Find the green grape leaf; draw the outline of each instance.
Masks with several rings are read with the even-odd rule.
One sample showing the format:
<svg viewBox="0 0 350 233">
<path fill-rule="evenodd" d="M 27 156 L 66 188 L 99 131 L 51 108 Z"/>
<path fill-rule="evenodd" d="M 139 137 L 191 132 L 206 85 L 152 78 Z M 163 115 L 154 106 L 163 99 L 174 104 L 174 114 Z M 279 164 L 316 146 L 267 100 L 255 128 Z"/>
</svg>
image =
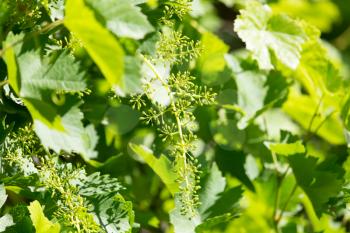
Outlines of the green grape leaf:
<svg viewBox="0 0 350 233">
<path fill-rule="evenodd" d="M 197 226 L 201 224 L 200 214 L 199 216 L 198 212 L 192 216 L 191 217 L 183 215 L 180 210 L 180 206 L 182 205 L 181 200 L 180 194 L 178 193 L 177 193 L 174 198 L 175 205 L 175 209 L 172 210 L 169 215 L 170 215 L 170 222 L 174 227 L 174 232 L 177 233 L 195 233 L 195 230 Z"/>
<path fill-rule="evenodd" d="M 345 138 L 343 134 L 343 128 L 342 123 L 338 115 L 332 111 L 326 110 L 333 107 L 325 104 L 318 112 L 315 117 L 315 112 L 318 107 L 318 102 L 309 96 L 295 93 L 292 91 L 287 100 L 283 106 L 283 110 L 294 120 L 300 124 L 303 128 L 311 131 L 320 136 L 330 143 L 337 145 L 345 144 Z M 312 124 L 310 128 L 311 122 Z"/>
<path fill-rule="evenodd" d="M 81 184 L 78 184 L 79 190 L 79 194 L 83 196 L 89 196 L 106 195 L 112 193 L 117 193 L 123 189 L 118 180 L 118 179 L 110 177 L 107 173 L 107 175 L 102 175 L 98 172 L 95 172 L 85 178 Z"/>
<path fill-rule="evenodd" d="M 66 50 L 54 57 L 47 57 L 42 61 L 38 52 L 28 52 L 21 55 L 17 60 L 21 75 L 20 80 L 16 80 L 19 86 L 15 86 L 15 90 L 17 89 L 19 96 L 30 99 L 40 99 L 44 95 L 42 90 L 61 92 L 61 91 L 72 92 L 84 91 L 86 88 L 86 83 L 84 78 L 84 74 L 79 72 L 79 65 L 75 63 L 74 59 Z M 15 81 L 11 82 L 15 84 Z"/>
<path fill-rule="evenodd" d="M 297 79 L 305 86 L 309 93 L 315 95 L 320 91 L 327 93 L 328 92 L 334 92 L 338 91 L 341 85 L 342 81 L 341 77 L 338 70 L 329 58 L 328 52 L 326 50 L 322 45 L 320 41 L 316 41 L 312 40 L 305 43 L 300 63 L 297 69 L 295 74 Z"/>
<path fill-rule="evenodd" d="M 105 120 L 106 124 L 105 128 L 107 132 L 111 134 L 112 136 L 121 135 L 125 134 L 129 132 L 136 126 L 139 121 L 140 116 L 139 112 L 126 105 L 121 104 L 119 105 L 108 108 L 105 114 Z"/>
<path fill-rule="evenodd" d="M 314 157 L 308 157 L 303 154 L 296 154 L 288 157 L 289 163 L 292 169 L 298 184 L 305 192 L 309 197 L 316 212 L 319 217 L 325 208 L 327 203 L 329 199 L 338 195 L 342 188 L 343 184 L 343 180 L 342 176 L 343 172 L 341 168 L 332 161 L 327 161 L 327 160 L 320 164 L 317 163 L 318 158 Z"/>
<path fill-rule="evenodd" d="M 267 88 L 265 87 L 266 77 L 263 73 L 252 71 L 247 71 L 239 74 L 235 76 L 235 79 L 237 86 L 238 105 L 245 113 L 238 124 L 240 129 L 245 128 L 250 120 L 254 117 L 257 112 L 264 107 L 264 99 L 267 93 Z"/>
<path fill-rule="evenodd" d="M 63 129 L 57 128 L 53 128 L 45 124 L 41 120 L 35 119 L 35 115 L 33 116 L 34 120 L 34 129 L 41 141 L 44 146 L 52 149 L 57 152 L 62 151 L 75 152 L 81 154 L 85 160 L 96 158 L 97 154 L 94 148 L 97 146 L 98 137 L 93 125 L 89 125 L 85 128 L 82 122 L 83 115 L 78 107 L 80 103 L 75 103 L 75 105 L 67 105 L 67 109 L 68 111 L 63 114 L 59 113 Z"/>
<path fill-rule="evenodd" d="M 130 0 L 130 1 L 133 5 L 137 5 L 145 3 L 147 3 L 147 0 Z"/>
<path fill-rule="evenodd" d="M 124 59 L 124 82 L 125 83 L 124 87 L 116 87 L 114 91 L 119 95 L 121 96 L 137 94 L 142 92 L 141 71 L 141 63 L 139 57 L 125 56 Z"/>
<path fill-rule="evenodd" d="M 129 144 L 130 147 L 133 151 L 135 153 L 144 159 L 144 160 L 160 178 L 164 183 L 168 189 L 173 195 L 178 192 L 178 183 L 176 182 L 177 176 L 175 172 L 173 170 L 171 162 L 163 155 L 160 156 L 160 158 L 155 157 L 150 151 L 149 149 L 143 146 L 133 144 Z"/>
<path fill-rule="evenodd" d="M 247 154 L 251 154 L 255 157 L 260 158 L 265 161 L 269 161 L 271 158 L 271 153 L 268 149 L 263 143 L 264 141 L 268 140 L 268 137 L 265 132 L 261 129 L 259 125 L 255 124 L 251 124 L 245 129 L 246 135 L 246 140 L 243 148 L 243 152 Z"/>
<path fill-rule="evenodd" d="M 281 155 L 287 155 L 285 156 L 296 154 L 305 153 L 305 151 L 306 151 L 304 146 L 302 143 L 302 141 L 298 140 L 298 141 L 291 143 L 278 143 L 266 142 L 265 144 L 269 149 L 272 152 Z"/>
<path fill-rule="evenodd" d="M 236 20 L 234 24 L 234 29 L 238 34 L 238 35 L 246 44 L 247 49 L 252 52 L 254 59 L 256 59 L 261 69 L 272 69 L 275 67 L 274 60 L 275 58 L 288 68 L 295 70 L 299 63 L 301 56 L 302 46 L 307 39 L 307 37 L 303 29 L 298 22 L 285 15 L 279 14 L 275 16 L 267 5 L 263 5 L 255 1 L 252 1 L 247 5 L 245 10 L 242 10 L 240 15 Z"/>
<path fill-rule="evenodd" d="M 11 47 L 9 47 L 5 54 L 5 60 L 7 64 L 8 68 L 8 80 L 12 87 L 15 92 L 19 93 L 19 81 L 17 78 L 17 74 L 18 72 L 17 67 L 17 63 L 14 49 Z"/>
<path fill-rule="evenodd" d="M 218 72 L 223 70 L 226 64 L 224 56 L 229 50 L 229 46 L 225 44 L 222 40 L 215 35 L 209 32 L 207 32 L 202 35 L 201 40 L 201 45 L 203 49 L 197 61 L 197 65 L 203 74 L 209 73 L 213 73 Z"/>
<path fill-rule="evenodd" d="M 220 194 L 215 204 L 206 211 L 209 213 L 209 217 L 205 218 L 205 220 L 195 228 L 195 233 L 205 232 L 209 232 L 207 231 L 219 224 L 227 222 L 234 220 L 233 219 L 238 217 L 238 202 L 242 196 L 243 192 L 242 187 L 234 187 Z"/>
<path fill-rule="evenodd" d="M 216 201 L 206 212 L 208 214 L 208 218 L 205 219 L 208 220 L 212 218 L 216 218 L 218 216 L 224 216 L 228 217 L 227 213 L 228 214 L 230 214 L 232 218 L 233 217 L 238 213 L 238 203 L 242 196 L 243 192 L 243 190 L 241 186 L 237 186 L 237 187 L 230 188 L 226 190 L 219 194 Z"/>
<path fill-rule="evenodd" d="M 116 178 L 113 178 L 108 175 L 101 175 L 98 171 L 81 180 L 81 182 L 77 185 L 79 189 L 79 194 L 87 199 L 87 203 L 90 207 L 90 211 L 94 214 L 94 218 L 107 233 L 125 232 L 131 232 L 134 222 L 134 213 L 132 209 L 132 203 L 124 200 L 124 198 L 118 193 L 124 189 Z"/>
<path fill-rule="evenodd" d="M 154 31 L 152 25 L 148 22 L 147 18 L 140 10 L 140 8 L 134 5 L 128 0 L 103 0 L 99 1 L 89 0 L 87 2 L 89 6 L 93 9 L 102 17 L 106 27 L 116 35 L 120 37 L 127 37 L 135 39 L 141 39 L 145 37 L 145 35 L 153 31 Z"/>
<path fill-rule="evenodd" d="M 28 206 L 24 203 L 23 203 L 15 205 L 10 211 L 10 215 L 11 214 L 15 223 L 16 224 L 10 227 L 6 230 L 6 233 L 15 233 L 20 232 L 31 233 L 35 233 L 35 229 L 31 220 L 30 215 L 28 208 Z"/>
<path fill-rule="evenodd" d="M 79 67 L 72 57 L 65 52 L 59 53 L 41 60 L 40 55 L 34 51 L 30 51 L 19 55 L 16 60 L 15 54 L 6 52 L 6 60 L 9 72 L 9 81 L 16 93 L 21 98 L 28 109 L 34 121 L 34 129 L 44 146 L 58 152 L 62 150 L 69 152 L 76 152 L 82 155 L 86 160 L 96 157 L 95 147 L 97 142 L 97 136 L 93 126 L 84 127 L 82 120 L 83 116 L 78 107 L 82 102 L 75 97 L 63 95 L 57 98 L 56 93 L 67 92 L 76 92 L 85 90 L 86 84 L 82 74 L 79 71 Z M 11 62 L 14 58 L 15 63 Z"/>
<path fill-rule="evenodd" d="M 213 138 L 216 143 L 222 148 L 226 150 L 237 150 L 242 149 L 242 147 L 245 141 L 245 132 L 242 130 L 238 129 L 236 120 L 226 119 L 217 119 L 219 120 L 212 121 L 210 124 L 210 128 L 213 135 Z"/>
<path fill-rule="evenodd" d="M 123 87 L 124 83 L 123 79 L 124 63 L 124 52 L 116 38 L 105 28 L 97 21 L 92 10 L 85 5 L 84 0 L 68 0 L 66 3 L 66 16 L 64 22 L 66 27 L 80 40 L 81 40 L 88 53 L 95 62 L 111 86 L 115 86 L 115 85 Z"/>
<path fill-rule="evenodd" d="M 217 153 L 216 160 L 217 163 L 221 171 L 225 174 L 229 174 L 235 177 L 241 181 L 246 187 L 253 191 L 255 190 L 254 186 L 252 182 L 248 176 L 246 170 L 245 165 L 247 157 L 245 153 L 241 151 L 237 151 L 233 150 L 230 151 L 221 149 L 222 148 L 217 148 L 216 153 Z M 247 139 L 244 137 L 245 143 Z"/>
<path fill-rule="evenodd" d="M 60 233 L 60 231 L 61 227 L 59 223 L 54 223 L 45 217 L 42 207 L 38 201 L 34 201 L 33 203 L 32 201 L 28 207 L 28 209 L 30 213 L 30 217 L 36 230 L 36 233 L 48 233 L 46 232 L 55 233 Z"/>
<path fill-rule="evenodd" d="M 224 56 L 229 50 L 229 46 L 224 43 L 219 37 L 210 32 L 205 32 L 202 36 L 200 41 L 200 45 L 202 50 L 197 60 L 196 67 L 200 73 L 202 82 L 207 85 L 216 85 L 224 83 L 230 79 L 230 70 L 226 66 L 226 62 Z"/>
<path fill-rule="evenodd" d="M 119 194 L 116 195 L 112 193 L 108 195 L 102 195 L 86 196 L 87 202 L 90 206 L 90 210 L 95 216 L 95 221 L 99 223 L 102 228 L 108 233 L 114 233 L 119 232 L 124 233 L 131 232 L 134 222 L 134 213 L 132 209 L 132 203 L 128 201 L 125 201 L 123 197 Z"/>
<path fill-rule="evenodd" d="M 276 72 L 271 72 L 268 74 L 260 71 L 249 70 L 241 72 L 235 74 L 235 79 L 237 86 L 237 106 L 243 110 L 244 114 L 238 123 L 238 127 L 241 129 L 246 127 L 249 123 L 261 114 L 268 109 L 277 105 L 277 106 L 287 98 L 288 92 L 288 84 L 285 79 L 280 73 Z"/>
<path fill-rule="evenodd" d="M 212 229 L 211 228 L 216 226 L 219 224 L 231 221 L 235 218 L 239 217 L 238 216 L 230 213 L 227 213 L 225 214 L 211 218 L 206 219 L 206 220 L 195 228 L 195 232 L 198 233 L 204 232 L 208 232 L 208 229 Z"/>
<path fill-rule="evenodd" d="M 198 210 L 202 217 L 202 218 L 206 218 L 210 216 L 210 212 L 207 210 L 212 206 L 213 206 L 219 197 L 219 194 L 223 192 L 226 186 L 226 179 L 223 177 L 221 172 L 216 164 L 213 164 L 211 169 L 209 173 L 207 173 L 201 180 L 202 185 L 200 186 L 203 187 L 200 191 L 200 202 L 201 204 Z"/>
</svg>

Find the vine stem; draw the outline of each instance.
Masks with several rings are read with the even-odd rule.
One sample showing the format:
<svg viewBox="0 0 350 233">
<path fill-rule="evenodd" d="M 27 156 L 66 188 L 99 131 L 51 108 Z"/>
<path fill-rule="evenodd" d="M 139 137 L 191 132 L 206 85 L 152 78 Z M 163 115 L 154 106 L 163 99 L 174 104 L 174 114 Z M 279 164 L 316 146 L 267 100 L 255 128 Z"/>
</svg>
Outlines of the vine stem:
<svg viewBox="0 0 350 233">
<path fill-rule="evenodd" d="M 284 173 L 280 181 L 278 181 L 276 195 L 274 210 L 274 215 L 273 213 L 275 228 L 276 232 L 278 232 L 278 225 L 283 216 L 283 214 L 288 206 L 288 205 L 296 191 L 298 186 L 296 182 L 292 189 L 292 190 L 287 199 L 285 203 L 281 209 L 281 211 L 277 217 L 277 210 L 279 199 L 279 190 L 282 182 L 288 171 L 290 167 L 288 167 L 286 171 Z M 313 124 L 321 107 L 323 101 L 324 95 L 323 93 L 310 120 L 307 131 L 310 133 L 317 133 L 318 131 L 323 125 L 335 112 L 336 111 L 333 111 L 325 117 L 326 118 L 322 121 L 320 123 L 313 132 L 312 129 Z M 277 159 L 273 152 L 272 156 L 275 164 L 276 167 L 276 165 Z M 308 136 L 305 140 L 306 143 L 311 138 L 309 137 Z"/>
<path fill-rule="evenodd" d="M 279 205 L 280 188 L 282 181 L 283 180 L 279 180 L 277 176 L 277 189 L 275 195 L 274 207 L 272 216 L 273 218 L 273 222 L 274 228 L 276 232 L 277 233 L 279 233 L 278 222 L 277 222 L 275 217 L 277 214 L 278 205 Z"/>
<path fill-rule="evenodd" d="M 288 196 L 286 201 L 284 205 L 281 209 L 281 212 L 280 213 L 275 219 L 276 224 L 278 225 L 283 216 L 283 214 L 288 206 L 288 205 L 291 200 L 291 199 L 296 191 L 298 186 L 296 182 L 295 184 L 292 189 L 292 190 Z"/>
<path fill-rule="evenodd" d="M 322 225 L 318 217 L 310 200 L 306 194 L 305 194 L 301 197 L 301 201 L 304 206 L 305 210 L 306 213 L 308 217 L 313 228 L 314 232 L 318 232 L 322 231 Z"/>
<path fill-rule="evenodd" d="M 172 108 L 175 114 L 174 114 L 176 121 L 179 135 L 182 146 L 183 145 L 185 144 L 183 134 L 181 121 L 178 114 L 177 115 L 177 110 L 175 104 L 174 97 L 173 99 L 172 93 L 168 85 L 162 78 L 154 66 L 146 57 L 141 54 L 140 55 L 141 57 L 146 64 L 152 71 L 155 75 L 156 77 L 166 89 L 169 94 L 170 102 Z M 182 153 L 182 157 L 184 166 L 184 171 L 187 171 L 186 151 L 183 149 Z M 184 179 L 185 177 L 185 183 L 186 187 L 190 187 L 188 177 L 185 173 Z"/>
<path fill-rule="evenodd" d="M 310 120 L 307 131 L 310 132 L 312 132 L 312 128 L 314 121 L 315 120 L 320 109 L 323 101 L 324 95 L 323 93 L 319 101 L 313 114 Z"/>
<path fill-rule="evenodd" d="M 272 156 L 275 157 L 276 172 L 277 182 L 277 187 L 276 189 L 274 206 L 272 218 L 273 218 L 274 230 L 275 228 L 276 233 L 278 233 L 280 232 L 278 226 L 280 220 L 278 220 L 283 214 L 284 211 L 286 207 L 284 206 L 281 210 L 280 214 L 277 217 L 277 210 L 279 205 L 280 199 L 280 189 L 283 182 L 290 168 L 289 165 L 280 177 L 277 168 L 277 161 L 278 163 L 276 156 Z M 288 200 L 287 203 L 289 202 Z"/>
<path fill-rule="evenodd" d="M 275 153 L 273 152 L 271 153 L 275 169 L 276 177 L 276 189 L 274 203 L 273 209 L 272 218 L 274 229 L 276 233 L 279 233 L 279 230 L 277 222 L 275 220 L 275 216 L 277 215 L 277 211 L 279 204 L 280 188 L 284 177 L 282 175 L 281 180 L 279 176 L 278 165 L 278 160 Z"/>
</svg>

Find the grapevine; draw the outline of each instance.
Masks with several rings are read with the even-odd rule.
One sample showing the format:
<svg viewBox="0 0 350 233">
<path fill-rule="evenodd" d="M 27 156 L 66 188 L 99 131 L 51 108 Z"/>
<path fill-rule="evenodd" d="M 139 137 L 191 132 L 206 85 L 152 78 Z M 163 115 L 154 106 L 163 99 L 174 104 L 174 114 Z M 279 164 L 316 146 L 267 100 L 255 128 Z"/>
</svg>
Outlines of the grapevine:
<svg viewBox="0 0 350 233">
<path fill-rule="evenodd" d="M 150 233 L 226 233 L 236 232 L 269 233 L 304 233 L 309 232 L 342 233 L 349 232 L 350 160 L 349 154 L 350 122 L 349 69 L 350 43 L 350 8 L 348 3 L 338 0 L 104 0 L 0 0 L 0 233 L 129 233 L 133 232 Z"/>
</svg>

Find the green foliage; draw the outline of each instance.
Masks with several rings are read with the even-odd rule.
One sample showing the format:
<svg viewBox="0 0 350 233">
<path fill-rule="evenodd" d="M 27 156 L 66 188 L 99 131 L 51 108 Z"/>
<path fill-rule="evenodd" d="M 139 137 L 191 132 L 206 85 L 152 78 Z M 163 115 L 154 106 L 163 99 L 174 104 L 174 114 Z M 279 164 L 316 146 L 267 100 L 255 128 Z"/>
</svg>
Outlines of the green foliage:
<svg viewBox="0 0 350 233">
<path fill-rule="evenodd" d="M 199 191 L 199 198 L 201 202 L 201 206 L 196 211 L 194 216 L 183 215 L 181 209 L 175 208 L 170 214 L 170 220 L 174 226 L 176 232 L 202 232 L 210 229 L 214 226 L 223 222 L 225 222 L 236 217 L 237 212 L 236 205 L 242 194 L 242 190 L 239 186 L 225 191 L 226 181 L 219 170 L 216 164 L 213 164 L 211 168 L 203 177 L 201 181 L 201 186 L 206 187 Z M 180 197 L 175 195 L 175 204 L 180 201 Z"/>
<path fill-rule="evenodd" d="M 87 2 L 98 14 L 102 16 L 106 27 L 112 32 L 116 35 L 122 37 L 127 37 L 135 39 L 142 39 L 147 34 L 153 31 L 153 27 L 147 20 L 146 16 L 140 12 L 140 8 L 134 5 L 129 1 L 123 0 L 117 1 L 105 0 L 97 2 L 91 0 Z"/>
<path fill-rule="evenodd" d="M 176 173 L 172 170 L 171 166 L 171 162 L 164 155 L 160 156 L 160 158 L 156 158 L 153 154 L 147 151 L 147 148 L 144 148 L 138 145 L 131 144 L 130 146 L 133 151 L 145 160 L 145 161 L 154 171 L 160 178 L 164 183 L 172 194 L 173 195 L 178 192 L 178 186 L 176 182 Z"/>
<path fill-rule="evenodd" d="M 156 46 L 157 52 L 157 59 L 164 62 L 176 63 L 180 63 L 185 60 L 185 61 L 189 61 L 197 57 L 200 53 L 200 46 L 198 42 L 196 43 L 192 40 L 186 36 L 182 35 L 181 32 L 175 31 L 164 30 L 164 31 L 160 36 L 160 38 Z"/>
<path fill-rule="evenodd" d="M 83 79 L 83 74 L 79 74 L 79 68 L 74 62 L 73 58 L 65 52 L 61 53 L 42 61 L 38 52 L 28 51 L 18 56 L 17 59 L 18 66 L 11 61 L 14 58 L 6 52 L 8 67 L 9 71 L 15 75 L 9 77 L 9 81 L 12 86 L 15 86 L 14 90 L 27 106 L 34 120 L 34 124 L 35 130 L 42 142 L 44 146 L 52 149 L 57 152 L 64 150 L 68 152 L 74 151 L 80 153 L 86 158 L 91 158 L 95 157 L 94 149 L 96 138 L 93 127 L 91 126 L 85 128 L 81 122 L 82 114 L 78 108 L 81 103 L 79 99 L 71 95 L 64 95 L 64 93 L 76 93 L 82 92 L 86 89 L 86 85 Z M 18 68 L 21 72 L 16 72 Z"/>
<path fill-rule="evenodd" d="M 64 23 L 73 34 L 75 36 L 80 40 L 81 40 L 86 50 L 98 66 L 111 86 L 116 85 L 124 86 L 122 78 L 123 76 L 123 70 L 124 64 L 123 59 L 124 53 L 117 39 L 113 37 L 109 31 L 101 25 L 95 17 L 93 11 L 87 7 L 83 0 L 78 1 L 67 1 L 66 6 L 66 17 Z M 99 40 L 103 37 L 103 41 Z M 79 12 L 76 10 L 79 9 Z"/>
<path fill-rule="evenodd" d="M 100 220 L 103 219 L 103 225 L 109 225 L 113 226 L 113 222 L 117 219 L 120 221 L 129 221 L 132 217 L 131 203 L 127 202 L 120 196 L 119 192 L 122 188 L 117 179 L 95 173 L 87 176 L 84 168 L 75 167 L 70 163 L 64 165 L 56 154 L 51 154 L 42 147 L 39 140 L 30 128 L 19 129 L 19 133 L 12 134 L 5 143 L 5 153 L 3 156 L 4 163 L 2 165 L 5 169 L 7 175 L 15 179 L 16 175 L 21 174 L 25 177 L 32 176 L 39 192 L 43 192 L 43 196 L 38 200 L 47 201 L 45 195 L 47 195 L 53 201 L 47 202 L 50 209 L 49 215 L 57 219 L 60 224 L 42 224 L 42 221 L 48 221 L 44 214 L 39 202 L 37 201 L 30 203 L 29 210 L 33 224 L 37 232 L 46 232 L 47 230 L 60 232 L 59 228 L 66 229 L 72 228 L 80 232 L 100 232 L 101 228 L 95 217 Z M 112 210 L 124 213 L 116 215 L 114 219 L 110 220 L 106 220 L 100 209 L 89 209 L 95 205 L 99 205 L 107 200 L 114 199 L 112 195 L 116 195 L 118 198 L 109 203 L 120 207 Z M 17 184 L 21 188 L 27 189 L 26 184 L 22 182 Z M 126 233 L 131 227 L 131 226 L 122 228 Z M 124 206 L 128 206 L 126 218 L 124 215 L 125 208 Z M 109 196 L 106 200 L 100 200 L 101 197 Z M 105 232 L 114 232 L 110 230 Z"/>
<path fill-rule="evenodd" d="M 213 233 L 237 232 L 282 233 L 312 232 L 343 233 L 348 232 L 349 220 L 348 216 L 350 167 L 349 150 L 350 141 L 349 50 L 349 6 L 342 1 L 280 0 L 267 1 L 251 0 L 99 0 L 0 0 L 0 232 L 118 233 L 122 232 Z"/>
<path fill-rule="evenodd" d="M 307 39 L 307 36 L 301 25 L 296 21 L 285 15 L 281 14 L 274 15 L 269 7 L 253 1 L 251 4 L 248 4 L 247 9 L 242 11 L 240 16 L 235 22 L 235 30 L 246 44 L 248 50 L 252 51 L 254 59 L 256 59 L 261 69 L 270 69 L 274 68 L 273 59 L 276 58 L 278 62 L 293 70 L 297 68 L 301 56 L 302 46 Z"/>
<path fill-rule="evenodd" d="M 164 15 L 161 19 L 162 22 L 166 25 L 172 26 L 174 23 L 174 18 L 181 20 L 191 11 L 191 0 L 167 0 L 169 1 L 164 1 Z"/>
<path fill-rule="evenodd" d="M 305 152 L 305 148 L 302 144 L 301 141 L 296 141 L 298 142 L 290 143 L 276 143 L 268 144 L 268 146 L 272 153 L 274 153 L 284 155 L 291 155 Z"/>
<path fill-rule="evenodd" d="M 342 123 L 332 109 L 332 107 L 326 104 L 320 106 L 321 102 L 317 102 L 308 95 L 294 94 L 290 94 L 293 95 L 293 100 L 288 100 L 283 107 L 288 114 L 302 126 L 306 129 L 317 134 L 325 139 L 331 143 L 338 144 L 342 144 L 346 141 L 343 134 Z M 322 110 L 327 109 L 328 111 Z"/>
<path fill-rule="evenodd" d="M 197 192 L 200 187 L 198 184 L 199 180 L 200 166 L 197 159 L 193 156 L 192 152 L 194 148 L 194 142 L 197 138 L 193 131 L 193 122 L 195 118 L 191 110 L 192 106 L 196 105 L 200 106 L 207 105 L 214 103 L 215 95 L 211 90 L 206 87 L 198 86 L 194 83 L 195 77 L 192 77 L 189 72 L 179 72 L 168 77 L 164 77 L 160 75 L 156 68 L 147 58 L 143 57 L 146 64 L 152 73 L 150 80 L 146 80 L 144 88 L 144 92 L 147 98 L 152 102 L 151 106 L 143 106 L 148 108 L 148 111 L 143 110 L 141 119 L 148 124 L 156 124 L 159 128 L 160 136 L 164 142 L 167 141 L 171 143 L 169 147 L 169 154 L 173 157 L 174 165 L 176 172 L 176 179 L 179 184 L 179 189 L 180 201 L 182 202 L 181 213 L 195 216 L 195 209 L 199 204 L 199 198 Z M 159 100 L 155 99 L 155 94 L 154 85 L 160 85 L 164 92 L 163 100 Z M 142 106 L 141 101 L 135 106 Z M 137 98 L 140 101 L 142 97 Z M 167 121 L 163 119 L 167 117 Z"/>
<path fill-rule="evenodd" d="M 41 233 L 48 232 L 59 233 L 60 231 L 60 225 L 57 223 L 53 223 L 45 217 L 44 212 L 43 214 L 43 209 L 38 201 L 33 201 L 28 207 L 30 214 L 31 219 L 35 228 L 36 232 Z"/>
<path fill-rule="evenodd" d="M 317 159 L 313 157 L 305 157 L 305 155 L 300 154 L 296 154 L 289 157 L 288 160 L 295 176 L 298 184 L 305 192 L 309 197 L 318 216 L 320 216 L 325 204 L 329 201 L 330 197 L 334 197 L 338 195 L 341 190 L 343 183 L 341 176 L 342 172 L 341 168 L 336 167 L 331 165 L 332 161 L 326 161 L 322 164 L 317 164 Z"/>
<path fill-rule="evenodd" d="M 13 225 L 14 225 L 13 219 L 11 215 L 9 214 L 3 215 L 5 216 L 0 217 L 0 232 L 4 232 L 6 229 L 7 228 Z M 0 208 L 5 204 L 7 197 L 4 185 L 2 183 L 0 186 Z"/>
<path fill-rule="evenodd" d="M 292 1 L 290 0 L 283 0 L 271 5 L 274 12 L 285 12 L 293 16 L 298 18 L 302 18 L 306 20 L 310 23 L 316 26 L 323 31 L 330 31 L 333 23 L 339 20 L 339 10 L 335 4 L 331 1 L 314 1 L 316 2 L 301 0 Z"/>
</svg>

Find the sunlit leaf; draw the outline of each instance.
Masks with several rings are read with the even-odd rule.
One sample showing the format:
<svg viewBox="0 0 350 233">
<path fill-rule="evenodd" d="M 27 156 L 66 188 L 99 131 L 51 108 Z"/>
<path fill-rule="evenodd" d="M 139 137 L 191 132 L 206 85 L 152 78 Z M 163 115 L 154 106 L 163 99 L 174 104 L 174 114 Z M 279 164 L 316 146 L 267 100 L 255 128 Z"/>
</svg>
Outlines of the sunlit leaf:
<svg viewBox="0 0 350 233">
<path fill-rule="evenodd" d="M 293 143 L 265 143 L 265 144 L 271 151 L 271 152 L 282 155 L 290 155 L 303 153 L 305 152 L 305 148 L 301 141 L 300 140 Z"/>
<path fill-rule="evenodd" d="M 31 219 L 36 230 L 36 233 L 48 233 L 46 232 L 59 233 L 61 228 L 61 227 L 59 223 L 54 223 L 45 217 L 42 207 L 38 201 L 34 201 L 28 207 L 30 214 Z"/>
<path fill-rule="evenodd" d="M 335 66 L 330 59 L 326 50 L 319 41 L 313 41 L 305 44 L 302 54 L 301 62 L 296 72 L 296 76 L 304 85 L 308 90 L 311 94 L 315 94 L 320 91 L 327 93 L 328 92 L 334 92 L 338 91 L 341 86 L 342 82 L 339 72 Z"/>
<path fill-rule="evenodd" d="M 305 129 L 310 130 L 323 138 L 331 143 L 336 144 L 345 144 L 345 138 L 343 133 L 342 124 L 338 115 L 332 111 L 332 107 L 330 105 L 328 111 L 325 111 L 327 108 L 327 104 L 324 108 L 325 110 L 319 109 L 319 112 L 315 114 L 317 110 L 318 103 L 310 97 L 306 95 L 301 95 L 294 93 L 289 96 L 289 97 L 287 102 L 283 105 L 283 110 L 287 113 Z"/>
<path fill-rule="evenodd" d="M 281 0 L 277 2 L 270 5 L 273 11 L 274 12 L 278 13 L 282 12 L 298 18 L 302 18 L 306 20 L 313 25 L 317 26 L 320 30 L 325 31 L 330 31 L 332 24 L 338 20 L 340 15 L 339 9 L 337 7 L 332 1 L 318 1 L 312 2 L 305 0 Z"/>
<path fill-rule="evenodd" d="M 174 194 L 179 191 L 178 190 L 178 183 L 176 182 L 177 176 L 175 172 L 173 170 L 171 162 L 163 155 L 160 156 L 160 158 L 155 157 L 150 150 L 142 146 L 139 146 L 134 144 L 130 144 L 131 149 L 137 154 L 144 159 L 144 160 L 160 178 L 164 183 L 172 194 Z"/>
<path fill-rule="evenodd" d="M 82 103 L 77 98 L 69 96 L 57 96 L 56 92 L 74 92 L 83 91 L 86 87 L 83 75 L 79 71 L 79 67 L 71 56 L 64 52 L 59 54 L 55 57 L 48 57 L 42 61 L 37 52 L 30 51 L 13 58 L 17 63 L 9 62 L 8 69 L 12 74 L 10 84 L 13 85 L 16 92 L 22 98 L 34 121 L 34 127 L 37 134 L 41 140 L 44 146 L 52 149 L 57 152 L 62 150 L 78 152 L 83 155 L 86 159 L 95 157 L 94 148 L 96 144 L 97 138 L 93 127 L 91 126 L 85 128 L 81 121 L 83 116 L 78 107 Z M 6 53 L 9 61 L 11 54 Z"/>
<path fill-rule="evenodd" d="M 275 67 L 274 61 L 274 57 L 278 59 L 283 64 L 293 70 L 297 68 L 301 57 L 302 45 L 307 40 L 307 36 L 298 22 L 285 15 L 274 15 L 268 6 L 253 1 L 245 7 L 247 8 L 241 11 L 241 15 L 237 18 L 234 24 L 234 28 L 238 35 L 246 44 L 247 49 L 253 53 L 253 56 L 257 61 L 261 69 L 271 69 Z"/>
<path fill-rule="evenodd" d="M 211 73 L 218 72 L 223 70 L 225 66 L 225 62 L 224 55 L 228 52 L 229 48 L 222 40 L 213 34 L 208 32 L 202 35 L 201 41 L 201 45 L 203 49 L 203 50 L 197 62 L 200 69 L 202 73 L 206 74 L 207 73 Z"/>
<path fill-rule="evenodd" d="M 68 0 L 66 3 L 66 9 L 65 24 L 70 31 L 79 39 L 80 39 L 91 57 L 98 66 L 111 86 L 118 85 L 123 86 L 124 53 L 117 39 L 105 28 L 97 21 L 92 10 L 84 3 L 84 0 Z"/>
<path fill-rule="evenodd" d="M 151 24 L 147 21 L 147 17 L 141 13 L 140 8 L 134 5 L 128 0 L 104 0 L 98 1 L 88 0 L 87 2 L 89 6 L 93 9 L 100 15 L 103 17 L 106 27 L 118 36 L 123 37 L 128 37 L 136 39 L 142 39 L 146 34 L 151 32 L 154 30 Z"/>
</svg>

